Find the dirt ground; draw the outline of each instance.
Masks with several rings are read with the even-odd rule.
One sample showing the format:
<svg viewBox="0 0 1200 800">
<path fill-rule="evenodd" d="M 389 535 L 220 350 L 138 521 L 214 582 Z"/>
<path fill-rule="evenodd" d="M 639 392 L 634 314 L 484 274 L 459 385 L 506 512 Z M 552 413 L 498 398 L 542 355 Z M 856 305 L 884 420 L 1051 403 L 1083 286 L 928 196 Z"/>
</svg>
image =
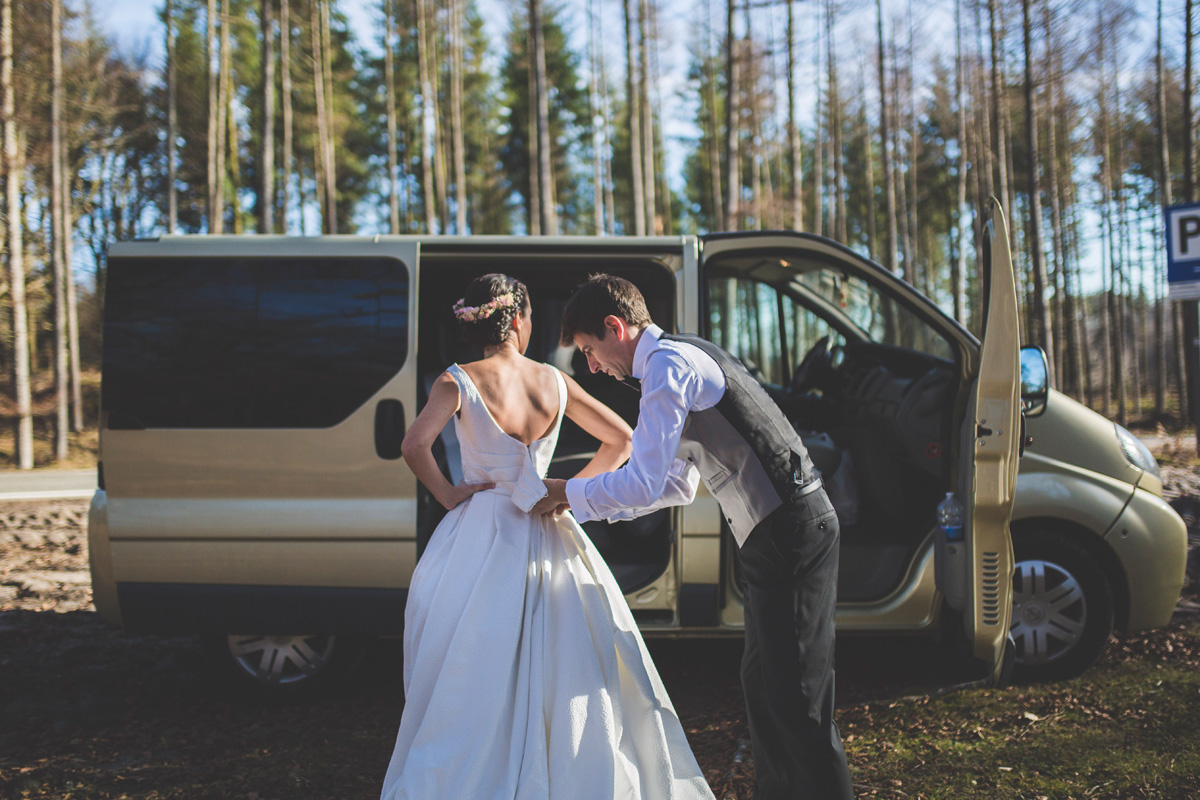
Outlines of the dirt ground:
<svg viewBox="0 0 1200 800">
<path fill-rule="evenodd" d="M 321 700 L 260 704 L 231 696 L 206 667 L 201 647 L 192 637 L 131 636 L 101 621 L 92 609 L 86 545 L 86 501 L 8 502 L 0 502 L 0 798 L 364 798 L 375 797 L 389 758 L 402 707 L 400 649 L 397 642 L 380 641 L 368 655 L 353 681 Z M 649 645 L 710 785 L 721 800 L 751 797 L 753 771 L 738 675 L 740 641 L 657 641 Z M 870 754 L 855 751 L 855 722 L 869 721 L 870 704 L 919 695 L 934 695 L 961 679 L 947 654 L 931 644 L 906 640 L 852 639 L 838 643 L 838 705 L 855 775 L 870 781 Z M 1113 638 L 1104 660 L 1196 658 L 1191 650 L 1171 653 L 1172 629 Z M 1170 495 L 1200 498 L 1200 482 L 1193 467 L 1165 470 Z M 907 796 L 899 787 L 857 784 L 859 796 Z M 1196 596 L 1186 591 L 1177 620 L 1200 612 Z"/>
</svg>

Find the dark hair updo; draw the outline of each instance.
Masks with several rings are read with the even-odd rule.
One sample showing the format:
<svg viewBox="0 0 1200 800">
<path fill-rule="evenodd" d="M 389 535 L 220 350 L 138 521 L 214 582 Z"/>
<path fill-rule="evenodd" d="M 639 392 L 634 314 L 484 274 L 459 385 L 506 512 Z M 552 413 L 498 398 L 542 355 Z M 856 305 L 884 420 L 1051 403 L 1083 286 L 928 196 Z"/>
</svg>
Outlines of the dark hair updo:
<svg viewBox="0 0 1200 800">
<path fill-rule="evenodd" d="M 513 320 L 524 313 L 529 306 L 528 290 L 521 281 L 500 273 L 493 273 L 476 278 L 469 283 L 462 299 L 455 304 L 454 313 L 464 340 L 470 345 L 481 348 L 499 345 L 510 337 Z M 511 304 L 495 303 L 498 298 L 503 302 L 510 293 L 512 298 Z"/>
</svg>

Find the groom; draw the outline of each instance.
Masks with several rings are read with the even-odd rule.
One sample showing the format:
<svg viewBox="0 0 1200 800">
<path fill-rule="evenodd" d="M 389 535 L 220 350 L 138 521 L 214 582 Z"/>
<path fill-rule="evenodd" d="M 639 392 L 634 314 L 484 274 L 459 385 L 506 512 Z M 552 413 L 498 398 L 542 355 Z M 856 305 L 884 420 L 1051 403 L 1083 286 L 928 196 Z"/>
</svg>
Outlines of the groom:
<svg viewBox="0 0 1200 800">
<path fill-rule="evenodd" d="M 576 347 L 587 357 L 589 368 L 622 380 L 632 377 L 641 381 L 640 409 L 630 460 L 618 470 L 586 479 L 546 480 L 548 494 L 533 510 L 547 513 L 568 503 L 578 521 L 628 519 L 665 506 L 690 503 L 700 479 L 717 500 L 737 542 L 744 577 L 745 647 L 741 670 L 756 767 L 758 800 L 850 800 L 853 796 L 845 754 L 834 718 L 833 652 L 839 529 L 836 515 L 800 439 L 782 412 L 736 358 L 699 336 L 666 334 L 653 324 L 640 291 L 627 280 L 607 275 L 593 275 L 580 287 L 564 309 L 561 344 Z"/>
</svg>

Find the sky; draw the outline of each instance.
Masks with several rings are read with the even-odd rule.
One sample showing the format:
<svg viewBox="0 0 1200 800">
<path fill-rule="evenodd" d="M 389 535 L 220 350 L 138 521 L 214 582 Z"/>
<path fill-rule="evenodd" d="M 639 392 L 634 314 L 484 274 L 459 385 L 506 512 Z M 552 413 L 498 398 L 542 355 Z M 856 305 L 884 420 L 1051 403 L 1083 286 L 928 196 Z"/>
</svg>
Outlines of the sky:
<svg viewBox="0 0 1200 800">
<path fill-rule="evenodd" d="M 665 137 L 667 180 L 677 193 L 684 189 L 683 166 L 688 146 L 685 140 L 696 137 L 694 102 L 683 91 L 689 59 L 709 23 L 721 36 L 725 27 L 724 0 L 659 0 L 659 97 Z M 953 59 L 953 0 L 884 0 L 886 25 L 893 27 L 896 41 L 907 42 L 909 9 L 913 15 L 917 69 L 937 58 Z M 131 52 L 149 52 L 151 65 L 161 63 L 163 47 L 160 14 L 162 0 L 92 0 L 93 11 L 100 26 L 110 32 L 121 46 Z M 610 82 L 622 82 L 624 58 L 624 24 L 621 0 L 549 0 L 562 6 L 564 26 L 584 61 L 581 78 L 586 80 L 589 6 L 599 9 L 602 46 Z M 875 0 L 839 0 L 836 46 L 845 79 L 856 89 L 859 80 L 866 80 L 868 94 L 873 93 L 873 58 L 854 54 L 873 51 L 876 21 Z M 796 0 L 798 35 L 797 114 L 801 130 L 810 130 L 816 112 L 815 44 L 818 28 L 812 0 Z M 339 0 L 338 4 L 364 46 L 379 47 L 379 0 Z M 492 58 L 499 60 L 512 9 L 524 5 L 523 0 L 475 0 L 493 40 Z M 1142 63 L 1144 49 L 1153 46 L 1156 0 L 1130 0 L 1140 17 L 1129 52 L 1131 63 Z M 784 48 L 785 11 L 781 8 L 763 10 L 766 2 L 756 3 L 755 38 L 768 38 L 779 48 Z M 1164 0 L 1168 41 L 1182 38 L 1182 0 Z M 1085 256 L 1085 289 L 1098 288 L 1101 269 L 1096 245 Z"/>
<path fill-rule="evenodd" d="M 695 137 L 694 110 L 690 102 L 680 96 L 687 70 L 691 47 L 695 47 L 697 34 L 693 32 L 696 4 L 685 0 L 660 0 L 659 32 L 661 44 L 659 49 L 660 97 L 666 137 L 668 179 L 674 189 L 682 189 L 682 171 L 686 149 L 680 139 Z M 150 52 L 152 64 L 161 63 L 163 48 L 160 16 L 162 0 L 92 0 L 94 13 L 101 27 L 110 32 L 127 52 Z M 624 25 L 621 0 L 599 0 L 600 28 L 607 73 L 614 82 L 623 74 L 624 54 Z M 341 0 L 336 4 L 348 18 L 360 42 L 371 44 L 380 39 L 379 0 Z M 519 0 L 476 0 L 493 40 L 493 57 L 499 59 L 512 8 Z M 580 77 L 586 80 L 586 57 L 588 42 L 588 0 L 561 0 L 567 28 L 575 48 L 584 58 L 584 71 Z M 802 74 L 799 113 L 814 105 L 811 78 Z M 704 0 L 710 5 L 713 24 L 718 31 L 724 29 L 723 0 Z M 799 17 L 804 18 L 812 4 L 804 0 L 797 3 Z M 782 38 L 784 11 L 776 11 L 778 36 Z M 809 25 L 806 32 L 810 40 L 816 27 Z M 872 7 L 868 0 L 852 0 Z M 800 24 L 801 36 L 806 36 L 805 27 Z M 807 62 L 801 66 L 802 73 L 808 69 Z"/>
</svg>

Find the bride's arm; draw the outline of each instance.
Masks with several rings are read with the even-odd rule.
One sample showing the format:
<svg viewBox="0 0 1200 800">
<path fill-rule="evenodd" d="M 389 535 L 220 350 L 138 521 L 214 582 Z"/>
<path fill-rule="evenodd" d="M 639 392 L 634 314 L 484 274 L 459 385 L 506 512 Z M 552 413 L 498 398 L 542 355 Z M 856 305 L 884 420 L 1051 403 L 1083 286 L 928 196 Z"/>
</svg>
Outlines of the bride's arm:
<svg viewBox="0 0 1200 800">
<path fill-rule="evenodd" d="M 460 405 L 460 397 L 457 383 L 449 373 L 444 373 L 435 380 L 427 403 L 406 432 L 401 448 L 404 459 L 417 478 L 447 510 L 452 509 L 476 492 L 494 487 L 493 483 L 466 484 L 452 485 L 441 472 L 432 453 L 432 445 Z"/>
<path fill-rule="evenodd" d="M 601 445 L 596 454 L 584 468 L 573 477 L 586 478 L 615 470 L 627 460 L 631 452 L 632 430 L 619 415 L 587 393 L 573 378 L 564 373 L 563 377 L 567 387 L 567 400 L 565 414 L 585 431 L 599 440 Z"/>
</svg>

